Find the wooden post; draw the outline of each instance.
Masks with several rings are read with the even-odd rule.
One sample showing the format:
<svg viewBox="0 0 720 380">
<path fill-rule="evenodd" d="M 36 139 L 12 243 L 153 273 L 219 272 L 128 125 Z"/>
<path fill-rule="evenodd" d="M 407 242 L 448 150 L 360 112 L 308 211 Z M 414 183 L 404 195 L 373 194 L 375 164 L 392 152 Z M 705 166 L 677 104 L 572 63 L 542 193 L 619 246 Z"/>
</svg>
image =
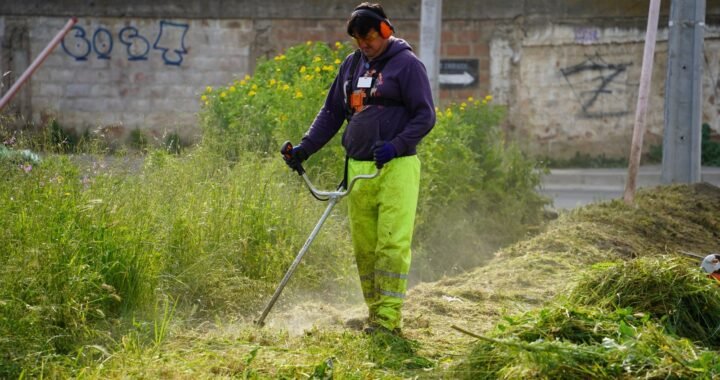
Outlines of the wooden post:
<svg viewBox="0 0 720 380">
<path fill-rule="evenodd" d="M 0 109 L 2 109 L 5 105 L 9 103 L 12 98 L 26 81 L 30 78 L 35 71 L 53 50 L 62 40 L 67 32 L 77 23 L 77 17 L 72 17 L 43 50 L 39 55 L 25 71 L 2 98 L 0 98 Z"/>
<path fill-rule="evenodd" d="M 646 129 L 646 117 L 648 100 L 650 89 L 658 23 L 660 6 L 660 0 L 651 0 L 649 10 L 646 36 L 638 97 L 635 117 L 635 121 L 629 161 L 628 174 L 624 194 L 624 199 L 627 204 L 633 204 L 636 188 L 637 176 L 642 152 L 643 140 Z"/>
</svg>

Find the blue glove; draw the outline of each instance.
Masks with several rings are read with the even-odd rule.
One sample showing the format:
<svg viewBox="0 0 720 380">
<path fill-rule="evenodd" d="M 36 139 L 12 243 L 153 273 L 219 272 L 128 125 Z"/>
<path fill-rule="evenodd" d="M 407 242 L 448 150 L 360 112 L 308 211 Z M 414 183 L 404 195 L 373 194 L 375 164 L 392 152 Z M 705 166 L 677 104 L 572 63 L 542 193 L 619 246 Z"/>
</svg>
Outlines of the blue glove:
<svg viewBox="0 0 720 380">
<path fill-rule="evenodd" d="M 293 147 L 291 151 L 287 154 L 283 155 L 286 163 L 290 168 L 301 173 L 302 169 L 301 163 L 306 160 L 309 156 L 306 151 L 299 144 L 298 146 Z"/>
<path fill-rule="evenodd" d="M 392 143 L 379 141 L 375 143 L 373 151 L 374 157 L 375 162 L 378 169 L 382 168 L 385 164 L 397 156 L 396 148 L 391 144 Z"/>
</svg>

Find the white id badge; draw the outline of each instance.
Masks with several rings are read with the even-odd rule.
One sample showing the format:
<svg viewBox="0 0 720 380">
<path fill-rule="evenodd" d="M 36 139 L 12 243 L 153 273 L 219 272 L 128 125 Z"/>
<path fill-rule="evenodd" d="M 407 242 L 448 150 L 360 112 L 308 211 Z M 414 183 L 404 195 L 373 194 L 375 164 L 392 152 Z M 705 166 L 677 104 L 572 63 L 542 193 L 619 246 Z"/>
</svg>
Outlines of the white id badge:
<svg viewBox="0 0 720 380">
<path fill-rule="evenodd" d="M 373 85 L 372 84 L 373 77 L 361 77 L 358 79 L 358 83 L 357 87 L 360 88 L 369 88 Z"/>
</svg>

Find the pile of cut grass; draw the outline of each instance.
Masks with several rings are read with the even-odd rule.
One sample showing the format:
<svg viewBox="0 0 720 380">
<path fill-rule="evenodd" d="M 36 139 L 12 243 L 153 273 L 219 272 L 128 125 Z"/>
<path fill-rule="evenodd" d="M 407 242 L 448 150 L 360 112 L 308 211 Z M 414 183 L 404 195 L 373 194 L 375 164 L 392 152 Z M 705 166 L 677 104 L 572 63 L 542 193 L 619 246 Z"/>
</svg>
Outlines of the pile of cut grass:
<svg viewBox="0 0 720 380">
<path fill-rule="evenodd" d="M 707 278 L 703 272 L 683 258 L 661 257 L 657 258 L 642 258 L 613 265 L 601 270 L 591 271 L 584 280 L 579 283 L 570 296 L 570 302 L 580 305 L 593 305 L 604 309 L 627 308 L 646 313 L 663 326 L 667 332 L 692 340 L 713 348 L 720 348 L 720 289 L 716 281 Z"/>
<path fill-rule="evenodd" d="M 514 317 L 508 317 L 491 332 L 490 337 L 482 337 L 467 359 L 458 369 L 470 378 L 586 378 L 711 378 L 720 375 L 720 359 L 716 352 L 720 322 L 720 291 L 717 285 L 681 259 L 652 259 L 644 258 L 625 263 L 602 266 L 591 271 L 586 280 L 581 281 L 570 296 L 560 304 L 550 306 Z"/>
<path fill-rule="evenodd" d="M 528 269 L 517 275 L 493 282 L 496 288 L 523 278 L 526 292 L 534 295 L 552 288 L 556 300 L 548 306 L 511 317 L 507 317 L 485 336 L 481 336 L 464 362 L 454 368 L 455 373 L 471 378 L 712 378 L 720 375 L 720 358 L 716 352 L 720 338 L 720 291 L 717 283 L 705 277 L 698 267 L 698 263 L 682 255 L 681 251 L 708 252 L 718 250 L 720 243 L 720 189 L 707 183 L 687 186 L 678 185 L 647 190 L 640 193 L 635 207 L 616 201 L 586 207 L 565 215 L 544 234 L 500 252 L 492 266 Z"/>
</svg>

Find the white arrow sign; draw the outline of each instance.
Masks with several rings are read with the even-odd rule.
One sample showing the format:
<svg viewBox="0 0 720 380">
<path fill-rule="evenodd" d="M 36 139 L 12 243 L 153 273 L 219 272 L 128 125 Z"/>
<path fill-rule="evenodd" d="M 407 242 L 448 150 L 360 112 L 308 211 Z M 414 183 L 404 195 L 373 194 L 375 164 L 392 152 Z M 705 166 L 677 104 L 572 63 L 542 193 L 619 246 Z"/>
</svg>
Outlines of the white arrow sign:
<svg viewBox="0 0 720 380">
<path fill-rule="evenodd" d="M 462 73 L 448 74 L 439 73 L 439 81 L 441 84 L 456 85 L 468 85 L 474 82 L 475 78 L 467 72 Z"/>
</svg>

